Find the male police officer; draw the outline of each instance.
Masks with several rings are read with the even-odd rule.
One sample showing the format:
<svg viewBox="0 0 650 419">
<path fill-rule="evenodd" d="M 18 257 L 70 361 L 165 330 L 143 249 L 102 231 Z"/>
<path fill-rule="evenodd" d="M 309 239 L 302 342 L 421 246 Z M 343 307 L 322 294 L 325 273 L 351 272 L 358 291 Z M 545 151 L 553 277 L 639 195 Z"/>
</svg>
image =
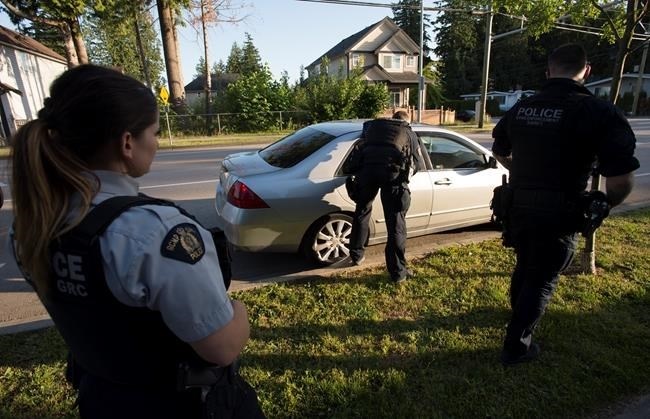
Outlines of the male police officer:
<svg viewBox="0 0 650 419">
<path fill-rule="evenodd" d="M 492 150 L 497 160 L 510 170 L 510 183 L 513 190 L 512 205 L 510 209 L 509 232 L 517 258 L 516 266 L 511 278 L 510 297 L 512 316 L 508 325 L 500 361 L 506 366 L 532 360 L 539 355 L 540 346 L 532 340 L 532 334 L 544 311 L 556 287 L 560 273 L 570 264 L 575 251 L 580 214 L 580 198 L 586 187 L 592 165 L 597 158 L 599 171 L 606 179 L 606 195 L 609 206 L 619 205 L 631 191 L 633 183 L 632 172 L 640 166 L 634 155 L 635 137 L 625 117 L 610 103 L 595 98 L 583 85 L 591 70 L 582 47 L 575 44 L 565 44 L 552 52 L 548 60 L 547 81 L 539 93 L 516 104 L 499 122 L 493 131 L 494 142 Z"/>
<path fill-rule="evenodd" d="M 388 236 L 385 251 L 386 266 L 392 280 L 399 284 L 413 274 L 406 267 L 405 251 L 406 241 L 406 227 L 405 216 L 410 204 L 409 176 L 425 166 L 420 153 L 418 138 L 408 125 L 410 118 L 405 111 L 397 111 L 392 120 L 378 119 L 364 123 L 363 138 L 356 144 L 350 159 L 346 164 L 348 173 L 355 173 L 358 183 L 355 213 L 353 219 L 350 240 L 350 256 L 354 264 L 359 265 L 364 261 L 364 247 L 369 234 L 369 223 L 373 202 L 379 190 L 385 218 Z"/>
</svg>

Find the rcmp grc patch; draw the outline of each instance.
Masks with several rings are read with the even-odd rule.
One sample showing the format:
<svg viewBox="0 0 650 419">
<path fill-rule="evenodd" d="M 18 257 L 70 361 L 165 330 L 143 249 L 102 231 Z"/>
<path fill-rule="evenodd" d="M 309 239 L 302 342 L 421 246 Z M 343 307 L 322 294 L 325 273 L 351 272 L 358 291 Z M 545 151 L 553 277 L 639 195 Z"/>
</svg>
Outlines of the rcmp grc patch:
<svg viewBox="0 0 650 419">
<path fill-rule="evenodd" d="M 188 223 L 182 223 L 173 227 L 164 238 L 161 248 L 161 252 L 162 256 L 181 261 L 186 263 L 195 264 L 202 258 L 205 253 L 204 243 L 201 237 L 200 233 L 195 225 Z"/>
</svg>

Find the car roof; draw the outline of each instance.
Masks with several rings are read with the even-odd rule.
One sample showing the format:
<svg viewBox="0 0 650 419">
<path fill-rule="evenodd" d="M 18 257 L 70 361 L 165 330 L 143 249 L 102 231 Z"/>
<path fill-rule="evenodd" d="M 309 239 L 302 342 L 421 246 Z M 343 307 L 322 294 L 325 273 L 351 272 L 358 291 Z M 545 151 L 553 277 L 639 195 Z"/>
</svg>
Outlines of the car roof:
<svg viewBox="0 0 650 419">
<path fill-rule="evenodd" d="M 362 130 L 363 124 L 366 120 L 362 120 L 343 120 L 331 121 L 319 123 L 309 126 L 310 127 L 334 136 L 337 137 L 350 132 Z"/>
<path fill-rule="evenodd" d="M 365 123 L 369 119 L 355 119 L 353 120 L 338 120 L 319 123 L 309 126 L 313 128 L 337 137 L 352 132 L 362 130 L 364 121 Z M 412 123 L 411 126 L 413 130 L 417 132 L 422 131 L 430 131 L 456 134 L 454 135 L 459 135 L 458 133 L 441 127 L 436 125 L 432 125 L 424 123 Z"/>
</svg>

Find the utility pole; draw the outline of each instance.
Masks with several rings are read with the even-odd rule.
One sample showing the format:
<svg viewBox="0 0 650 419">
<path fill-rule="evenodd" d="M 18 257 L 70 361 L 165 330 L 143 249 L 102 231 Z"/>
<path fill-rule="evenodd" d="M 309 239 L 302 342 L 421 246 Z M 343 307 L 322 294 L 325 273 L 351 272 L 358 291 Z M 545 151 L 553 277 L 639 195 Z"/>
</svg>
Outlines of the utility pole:
<svg viewBox="0 0 650 419">
<path fill-rule="evenodd" d="M 492 23 L 493 19 L 492 6 L 491 1 L 488 6 L 486 17 L 486 25 L 485 42 L 483 66 L 482 77 L 481 94 L 480 109 L 478 121 L 478 127 L 483 128 L 484 124 L 486 109 L 488 82 L 489 65 L 490 61 L 492 29 Z"/>
<path fill-rule="evenodd" d="M 423 66 L 424 52 L 423 48 L 424 38 L 424 5 L 423 7 L 424 0 L 420 0 L 420 42 L 419 65 L 419 73 L 418 99 L 418 103 L 417 122 L 420 123 L 422 122 L 422 111 L 424 100 L 424 85 L 425 87 L 423 72 Z"/>
<path fill-rule="evenodd" d="M 642 88 L 644 71 L 647 57 L 648 49 L 648 39 L 644 43 L 641 61 L 638 71 L 638 76 L 636 84 L 635 89 L 632 107 L 631 111 L 633 115 L 637 116 L 638 104 L 641 88 Z M 646 35 L 650 34 L 650 26 L 645 29 Z"/>
</svg>

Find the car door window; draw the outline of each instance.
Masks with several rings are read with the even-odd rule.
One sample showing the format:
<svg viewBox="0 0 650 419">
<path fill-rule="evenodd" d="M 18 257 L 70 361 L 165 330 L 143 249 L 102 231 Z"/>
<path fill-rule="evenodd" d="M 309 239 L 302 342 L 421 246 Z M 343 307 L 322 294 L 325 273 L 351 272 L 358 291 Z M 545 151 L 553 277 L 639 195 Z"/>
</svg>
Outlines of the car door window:
<svg viewBox="0 0 650 419">
<path fill-rule="evenodd" d="M 439 136 L 425 135 L 420 136 L 432 164 L 433 170 L 464 169 L 473 169 L 487 166 L 486 156 L 453 139 Z"/>
</svg>

